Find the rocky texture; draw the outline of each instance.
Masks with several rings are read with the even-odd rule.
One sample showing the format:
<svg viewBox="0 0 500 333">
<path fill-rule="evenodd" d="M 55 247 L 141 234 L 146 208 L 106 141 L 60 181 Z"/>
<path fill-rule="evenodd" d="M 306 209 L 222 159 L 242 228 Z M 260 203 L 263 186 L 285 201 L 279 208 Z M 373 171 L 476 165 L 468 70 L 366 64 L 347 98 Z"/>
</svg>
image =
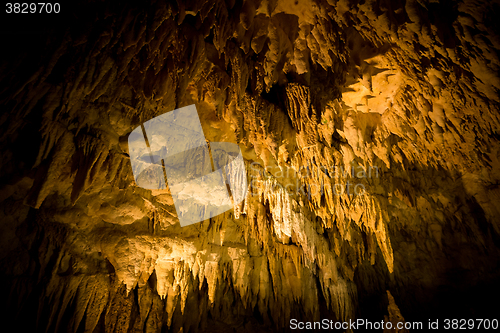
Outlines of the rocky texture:
<svg viewBox="0 0 500 333">
<path fill-rule="evenodd" d="M 402 316 L 408 321 L 447 317 L 460 318 L 495 317 L 499 307 L 486 305 L 498 297 L 500 230 L 499 60 L 500 34 L 495 14 L 499 3 L 487 1 L 325 1 L 303 0 L 150 2 L 142 8 L 96 2 L 77 6 L 70 19 L 46 33 L 18 41 L 23 46 L 8 51 L 9 58 L 2 64 L 0 175 L 2 297 L 4 321 L 32 331 L 79 332 L 277 330 L 287 327 L 290 317 L 304 320 L 366 318 L 377 320 Z M 247 166 L 249 191 L 244 202 L 229 212 L 199 224 L 180 228 L 169 192 L 145 190 L 135 185 L 128 157 L 127 136 L 135 127 L 159 114 L 196 103 L 207 140 L 239 143 Z M 364 189 L 360 195 L 352 194 L 354 184 Z"/>
<path fill-rule="evenodd" d="M 393 297 L 389 291 L 387 291 L 388 300 L 389 304 L 388 309 L 389 316 L 384 316 L 384 320 L 386 323 L 391 323 L 391 328 L 384 328 L 384 333 L 393 332 L 408 333 L 410 329 L 402 328 L 398 327 L 405 327 L 407 324 L 401 314 L 399 309 L 395 303 L 395 301 Z M 427 326 L 421 326 L 427 328 Z M 386 326 L 390 326 L 388 325 L 386 324 Z"/>
</svg>

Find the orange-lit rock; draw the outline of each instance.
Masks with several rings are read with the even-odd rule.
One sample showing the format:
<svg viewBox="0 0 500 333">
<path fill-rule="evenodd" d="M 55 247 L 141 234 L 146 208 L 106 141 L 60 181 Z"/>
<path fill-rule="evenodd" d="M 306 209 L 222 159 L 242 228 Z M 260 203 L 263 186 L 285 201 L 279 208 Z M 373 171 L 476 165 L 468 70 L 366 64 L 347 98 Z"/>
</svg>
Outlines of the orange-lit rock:
<svg viewBox="0 0 500 333">
<path fill-rule="evenodd" d="M 292 318 L 304 321 L 363 319 L 410 322 L 441 318 L 494 318 L 498 313 L 498 288 L 500 248 L 500 104 L 498 4 L 487 1 L 408 1 L 302 0 L 218 1 L 153 1 L 142 8 L 98 2 L 79 5 L 41 34 L 6 34 L 5 61 L 0 64 L 0 141 L 0 269 L 4 322 L 20 331 L 42 332 L 277 331 L 287 329 Z M 135 127 L 159 114 L 196 103 L 206 140 L 238 143 L 245 159 L 249 188 L 245 201 L 224 214 L 181 229 L 170 192 L 137 188 L 129 162 L 127 136 Z"/>
</svg>

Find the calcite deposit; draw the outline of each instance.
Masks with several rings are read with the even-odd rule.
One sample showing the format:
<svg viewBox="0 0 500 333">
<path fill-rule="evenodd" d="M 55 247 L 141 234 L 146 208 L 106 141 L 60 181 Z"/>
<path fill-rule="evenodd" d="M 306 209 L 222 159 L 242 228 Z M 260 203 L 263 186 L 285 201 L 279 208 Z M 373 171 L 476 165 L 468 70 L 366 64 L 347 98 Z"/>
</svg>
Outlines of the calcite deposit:
<svg viewBox="0 0 500 333">
<path fill-rule="evenodd" d="M 290 330 L 290 319 L 313 322 L 325 319 L 341 322 L 358 319 L 414 322 L 450 318 L 498 318 L 500 263 L 500 49 L 499 2 L 482 0 L 243 0 L 152 1 L 134 5 L 112 1 L 77 1 L 41 28 L 47 15 L 25 23 L 34 29 L 5 30 L 0 67 L 0 297 L 2 324 L 13 332 L 255 332 Z M 196 224 L 181 227 L 169 189 L 144 189 L 135 182 L 129 156 L 129 134 L 143 123 L 165 113 L 195 103 L 207 142 L 238 143 L 245 164 L 248 189 L 244 200 L 225 213 Z M 193 190 L 186 194 L 202 201 Z"/>
</svg>

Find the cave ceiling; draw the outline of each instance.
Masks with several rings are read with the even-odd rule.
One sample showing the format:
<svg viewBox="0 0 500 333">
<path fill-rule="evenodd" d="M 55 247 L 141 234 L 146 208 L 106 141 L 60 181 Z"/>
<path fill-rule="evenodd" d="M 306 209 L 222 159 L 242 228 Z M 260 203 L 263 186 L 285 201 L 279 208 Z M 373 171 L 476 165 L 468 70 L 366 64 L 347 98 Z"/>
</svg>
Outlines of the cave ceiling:
<svg viewBox="0 0 500 333">
<path fill-rule="evenodd" d="M 356 318 L 422 320 L 437 318 L 494 318 L 499 312 L 498 300 L 500 271 L 500 27 L 498 23 L 499 1 L 246 0 L 146 1 L 136 4 L 100 1 L 76 1 L 58 14 L 9 17 L 2 26 L 3 43 L 0 70 L 0 275 L 4 321 L 34 332 L 104 332 L 279 331 L 290 327 L 289 320 L 316 321 L 327 318 L 338 322 Z M 167 112 L 195 104 L 206 141 L 238 144 L 245 168 L 248 187 L 245 198 L 220 215 L 182 227 L 170 191 L 138 187 L 131 165 L 129 134 L 144 123 Z"/>
</svg>

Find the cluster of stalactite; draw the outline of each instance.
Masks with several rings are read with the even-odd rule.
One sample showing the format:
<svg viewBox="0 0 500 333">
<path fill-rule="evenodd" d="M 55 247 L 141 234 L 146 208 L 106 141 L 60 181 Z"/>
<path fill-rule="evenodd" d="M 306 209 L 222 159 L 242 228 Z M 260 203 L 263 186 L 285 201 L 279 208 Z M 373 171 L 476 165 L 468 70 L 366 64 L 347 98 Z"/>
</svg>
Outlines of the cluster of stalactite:
<svg viewBox="0 0 500 333">
<path fill-rule="evenodd" d="M 439 314 L 491 311 L 480 298 L 486 291 L 495 296 L 500 250 L 500 201 L 499 34 L 494 11 L 499 5 L 485 1 L 367 1 L 344 0 L 180 1 L 152 1 L 143 7 L 90 2 L 86 11 L 75 12 L 75 21 L 44 38 L 37 51 L 26 47 L 2 67 L 1 116 L 0 150 L 1 284 L 8 322 L 37 331 L 106 332 L 212 331 L 234 328 L 251 332 L 286 328 L 291 318 L 313 321 L 328 318 L 333 320 L 403 318 L 419 319 Z M 127 136 L 136 127 L 155 116 L 190 104 L 196 104 L 207 140 L 239 143 L 245 161 L 249 188 L 245 200 L 230 211 L 206 221 L 181 229 L 171 196 L 163 192 L 143 189 L 135 184 L 128 155 Z"/>
</svg>

